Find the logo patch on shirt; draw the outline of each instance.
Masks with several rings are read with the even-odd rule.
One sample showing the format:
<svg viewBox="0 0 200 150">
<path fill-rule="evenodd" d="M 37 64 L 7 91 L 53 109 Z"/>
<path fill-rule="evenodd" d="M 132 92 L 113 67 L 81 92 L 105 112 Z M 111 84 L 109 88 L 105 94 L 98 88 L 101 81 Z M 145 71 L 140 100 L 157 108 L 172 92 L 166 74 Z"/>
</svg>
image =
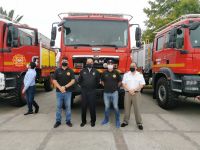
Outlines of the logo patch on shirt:
<svg viewBox="0 0 200 150">
<path fill-rule="evenodd" d="M 93 72 L 93 76 L 95 76 L 95 72 Z"/>
<path fill-rule="evenodd" d="M 116 78 L 116 75 L 114 73 L 113 78 Z"/>
<path fill-rule="evenodd" d="M 70 72 L 67 72 L 67 76 L 70 76 Z"/>
<path fill-rule="evenodd" d="M 83 74 L 86 74 L 86 72 L 83 72 Z"/>
</svg>

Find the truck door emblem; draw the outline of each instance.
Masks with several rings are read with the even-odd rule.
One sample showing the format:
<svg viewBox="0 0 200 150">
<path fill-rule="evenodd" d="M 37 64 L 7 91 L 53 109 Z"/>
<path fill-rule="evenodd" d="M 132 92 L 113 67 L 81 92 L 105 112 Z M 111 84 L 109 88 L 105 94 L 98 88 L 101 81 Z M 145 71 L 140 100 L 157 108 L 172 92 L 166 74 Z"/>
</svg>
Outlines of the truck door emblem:
<svg viewBox="0 0 200 150">
<path fill-rule="evenodd" d="M 26 65 L 26 60 L 24 56 L 20 54 L 16 54 L 18 55 L 14 55 L 12 60 L 14 65 L 18 67 L 22 67 L 22 66 Z"/>
</svg>

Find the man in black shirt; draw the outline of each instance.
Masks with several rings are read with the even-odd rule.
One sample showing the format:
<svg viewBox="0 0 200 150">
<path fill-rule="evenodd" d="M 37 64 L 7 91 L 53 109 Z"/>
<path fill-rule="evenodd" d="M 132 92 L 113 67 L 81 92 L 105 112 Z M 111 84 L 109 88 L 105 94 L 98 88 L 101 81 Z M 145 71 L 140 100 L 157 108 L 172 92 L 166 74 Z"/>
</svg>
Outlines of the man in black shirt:
<svg viewBox="0 0 200 150">
<path fill-rule="evenodd" d="M 90 58 L 88 58 L 86 64 L 86 68 L 82 69 L 80 73 L 79 79 L 78 80 L 81 87 L 82 105 L 82 122 L 80 126 L 83 127 L 87 123 L 86 118 L 86 113 L 88 105 L 89 105 L 91 120 L 91 126 L 93 127 L 95 126 L 96 118 L 96 90 L 97 86 L 100 82 L 100 76 L 98 71 L 94 68 L 93 67 L 93 60 Z"/>
<path fill-rule="evenodd" d="M 54 74 L 53 81 L 53 82 L 56 87 L 57 105 L 56 120 L 56 124 L 55 122 L 54 128 L 56 128 L 61 124 L 61 120 L 62 108 L 64 102 L 65 108 L 66 114 L 66 124 L 70 127 L 72 127 L 71 118 L 71 100 L 72 90 L 72 86 L 75 82 L 74 72 L 68 67 L 68 59 L 65 57 L 63 57 L 62 60 L 62 67 L 57 69 L 56 70 Z"/>
<path fill-rule="evenodd" d="M 119 88 L 121 84 L 121 80 L 122 80 L 120 75 L 119 72 L 114 69 L 114 65 L 112 60 L 109 60 L 107 63 L 108 68 L 102 75 L 101 82 L 104 87 L 104 95 L 105 113 L 105 117 L 101 124 L 104 125 L 108 123 L 109 121 L 110 103 L 112 103 L 115 111 L 116 121 L 116 127 L 119 128 L 120 126 L 120 115 L 118 105 L 118 88 Z"/>
</svg>

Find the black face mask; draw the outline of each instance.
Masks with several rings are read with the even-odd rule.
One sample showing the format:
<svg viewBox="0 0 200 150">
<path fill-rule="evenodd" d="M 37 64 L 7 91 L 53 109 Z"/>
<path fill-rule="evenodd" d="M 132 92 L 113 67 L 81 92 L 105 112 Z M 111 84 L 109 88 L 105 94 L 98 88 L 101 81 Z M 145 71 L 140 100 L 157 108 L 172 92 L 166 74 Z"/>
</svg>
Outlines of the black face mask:
<svg viewBox="0 0 200 150">
<path fill-rule="evenodd" d="M 66 62 L 62 62 L 62 66 L 64 67 L 68 66 L 68 63 Z"/>
<path fill-rule="evenodd" d="M 93 66 L 93 64 L 87 64 L 87 66 L 86 64 L 87 68 L 91 69 Z"/>
<path fill-rule="evenodd" d="M 132 72 L 133 72 L 137 69 L 131 67 L 130 70 Z"/>
</svg>

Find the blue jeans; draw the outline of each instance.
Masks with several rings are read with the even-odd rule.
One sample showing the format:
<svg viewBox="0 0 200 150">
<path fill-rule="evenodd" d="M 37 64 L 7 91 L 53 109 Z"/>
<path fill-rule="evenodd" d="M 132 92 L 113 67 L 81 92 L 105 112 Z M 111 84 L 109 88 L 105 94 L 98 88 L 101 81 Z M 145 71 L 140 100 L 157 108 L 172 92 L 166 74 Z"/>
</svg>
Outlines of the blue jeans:
<svg viewBox="0 0 200 150">
<path fill-rule="evenodd" d="M 28 107 L 28 112 L 33 112 L 32 106 L 34 106 L 36 108 L 40 107 L 38 105 L 34 100 L 35 90 L 35 86 L 30 86 L 26 91 L 25 95 L 26 93 L 26 99 Z"/>
<path fill-rule="evenodd" d="M 64 102 L 65 107 L 66 121 L 66 122 L 70 122 L 71 120 L 71 98 L 72 92 L 67 92 L 63 93 L 59 92 L 56 92 L 57 102 L 56 118 L 56 122 L 61 122 L 62 116 L 62 107 Z"/>
<path fill-rule="evenodd" d="M 119 115 L 118 100 L 118 91 L 116 91 L 112 93 L 105 93 L 104 91 L 104 97 L 105 111 L 105 119 L 108 120 L 109 120 L 110 107 L 110 103 L 112 103 L 114 108 L 116 117 L 116 121 L 120 120 L 119 119 Z"/>
</svg>

